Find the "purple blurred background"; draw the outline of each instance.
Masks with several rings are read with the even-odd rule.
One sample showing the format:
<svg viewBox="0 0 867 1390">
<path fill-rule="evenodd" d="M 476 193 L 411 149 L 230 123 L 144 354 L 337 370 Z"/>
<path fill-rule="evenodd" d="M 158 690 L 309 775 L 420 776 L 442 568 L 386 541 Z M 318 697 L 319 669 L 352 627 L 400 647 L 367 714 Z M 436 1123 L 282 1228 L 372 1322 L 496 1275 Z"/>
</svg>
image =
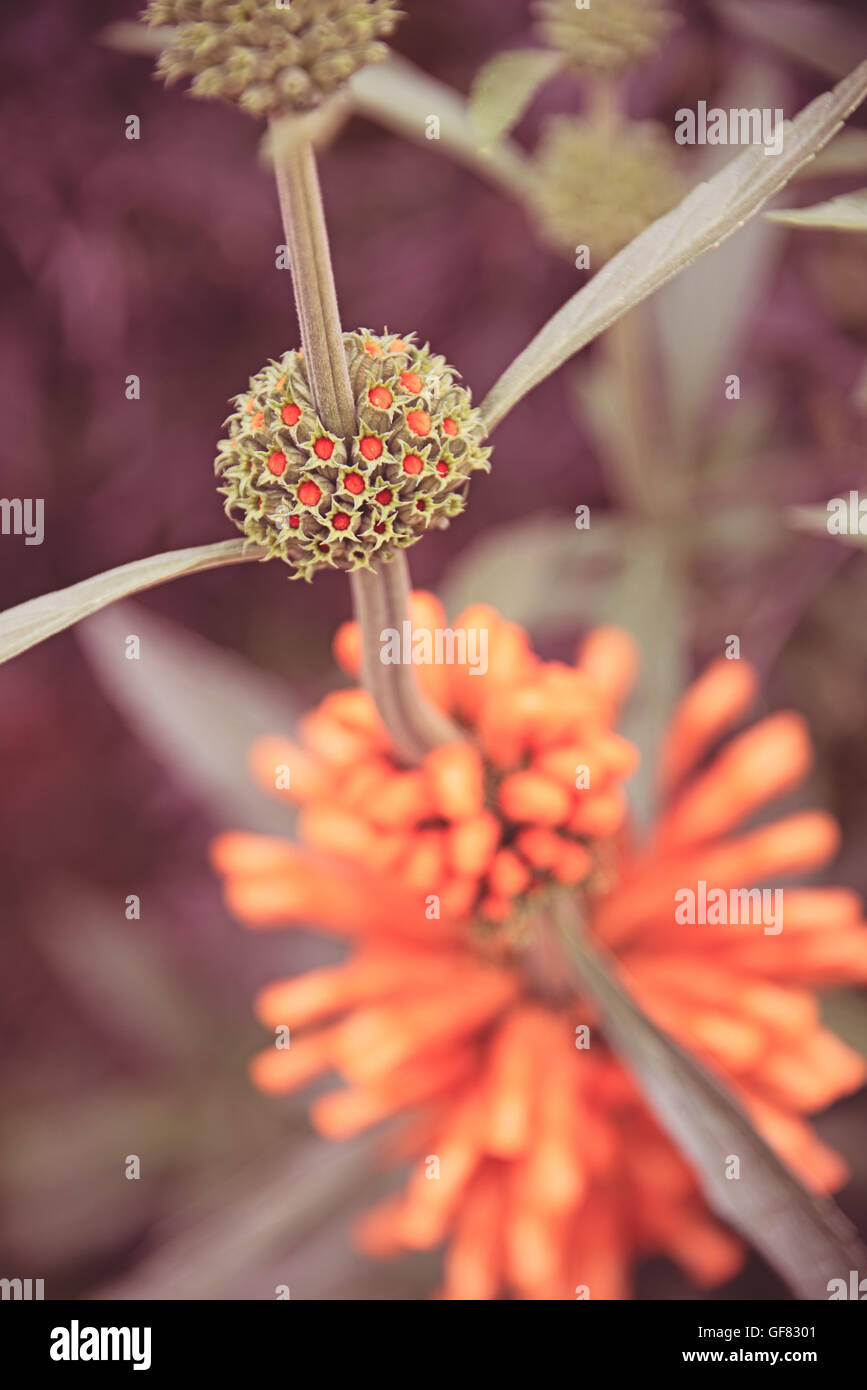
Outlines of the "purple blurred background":
<svg viewBox="0 0 867 1390">
<path fill-rule="evenodd" d="M 435 1282 L 431 1260 L 374 1269 L 348 1252 L 345 1215 L 377 1187 L 366 1151 L 315 1148 L 298 1105 L 261 1100 L 248 1089 L 243 1064 L 259 1038 L 249 1000 L 261 982 L 303 964 L 308 943 L 248 937 L 225 914 L 205 859 L 212 831 L 242 821 L 252 803 L 236 748 L 222 773 L 217 695 L 239 711 L 237 738 L 284 704 L 286 720 L 335 682 L 328 644 L 349 603 L 342 575 L 291 585 L 279 567 L 248 565 L 177 581 L 140 599 L 142 616 L 60 635 L 0 672 L 0 880 L 3 904 L 0 1274 L 45 1278 L 47 1296 L 272 1297 L 275 1282 L 293 1283 L 293 1298 L 416 1298 Z M 0 155 L 0 495 L 45 498 L 45 543 L 0 536 L 3 608 L 137 558 L 229 537 L 211 466 L 228 400 L 267 359 L 298 343 L 288 274 L 274 265 L 284 235 L 254 122 L 153 82 L 151 60 L 100 43 L 105 25 L 136 16 L 136 0 L 33 0 L 4 7 Z M 867 602 L 863 554 L 787 531 L 782 509 L 839 495 L 862 479 L 867 413 L 855 390 L 867 364 L 867 241 L 844 234 L 763 228 L 767 237 L 730 253 L 746 287 L 725 366 L 746 384 L 736 426 L 716 389 L 688 460 L 701 517 L 672 618 L 662 598 L 647 622 L 628 605 L 643 577 L 634 567 L 614 617 L 637 625 L 664 665 L 676 627 L 678 669 L 688 674 L 735 632 L 762 671 L 766 706 L 795 705 L 810 718 L 819 752 L 812 794 L 841 818 L 845 844 L 833 877 L 865 891 Z M 479 400 L 540 325 L 582 282 L 569 261 L 545 246 L 528 211 L 427 142 L 407 143 L 374 123 L 353 117 L 320 161 L 343 323 L 419 334 L 458 367 Z M 544 652 L 565 654 L 588 621 L 610 615 L 616 577 L 648 536 L 647 565 L 683 531 L 683 520 L 652 523 L 614 486 L 604 447 L 577 404 L 582 373 L 606 369 L 604 341 L 536 390 L 496 434 L 492 476 L 474 481 L 467 515 L 410 554 L 416 584 L 498 602 L 531 625 Z M 789 115 L 831 83 L 841 35 L 855 34 L 864 8 L 852 2 L 789 7 L 805 22 L 784 27 L 788 52 L 745 32 L 725 6 L 691 2 L 675 39 L 630 81 L 630 114 L 673 124 L 674 110 L 752 82 L 781 98 Z M 534 41 L 527 0 L 408 0 L 394 47 L 426 71 L 466 93 L 478 66 L 499 50 Z M 867 1228 L 863 1097 L 836 1108 L 821 1129 L 860 1169 L 842 1204 Z M 620 529 L 586 572 L 562 558 L 579 502 Z M 550 113 L 581 110 L 581 85 L 560 76 L 536 101 L 516 135 L 529 152 Z M 238 655 L 229 667 L 170 628 L 168 666 L 145 668 L 155 615 Z M 659 1261 L 640 1274 L 641 1297 L 695 1296 L 673 1269 Z M 779 1285 L 756 1261 L 723 1296 L 771 1297 Z M 847 995 L 830 1016 L 854 1042 L 867 1039 L 863 1004 Z M 865 179 L 796 183 L 786 201 L 816 202 Z M 195 727 L 201 699 L 200 776 L 167 746 Z M 120 658 L 125 631 L 145 633 L 137 695 Z M 706 284 L 694 294 L 693 332 L 714 337 L 713 292 Z M 825 26 L 824 71 L 795 52 L 816 55 L 815 12 Z M 142 1180 L 125 1180 L 124 1157 L 142 1155 Z M 141 896 L 141 921 L 125 920 L 126 895 Z M 207 684 L 183 699 L 183 668 Z M 141 117 L 141 140 L 124 138 L 126 115 Z M 129 373 L 141 377 L 141 400 L 124 398 Z M 656 309 L 644 319 L 658 366 Z M 694 151 L 684 151 L 684 179 L 698 177 Z"/>
</svg>

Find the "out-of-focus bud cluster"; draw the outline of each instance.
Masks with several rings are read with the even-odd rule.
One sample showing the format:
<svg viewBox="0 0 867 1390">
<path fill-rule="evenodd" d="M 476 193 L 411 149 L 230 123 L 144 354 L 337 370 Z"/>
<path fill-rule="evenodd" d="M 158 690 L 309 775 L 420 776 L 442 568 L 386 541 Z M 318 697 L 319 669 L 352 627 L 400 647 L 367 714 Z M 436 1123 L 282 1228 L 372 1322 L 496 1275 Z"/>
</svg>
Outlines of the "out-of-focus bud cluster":
<svg viewBox="0 0 867 1390">
<path fill-rule="evenodd" d="M 219 99 L 235 104 L 256 117 L 265 118 L 316 107 L 360 67 L 386 58 L 388 49 L 380 40 L 391 34 L 401 14 L 391 0 L 291 0 L 291 4 L 265 0 L 151 0 L 142 17 L 148 24 L 174 26 L 174 34 L 159 58 L 157 71 L 168 83 L 191 77 L 190 92 L 194 97 Z"/>
<path fill-rule="evenodd" d="M 655 52 L 676 22 L 676 17 L 662 0 L 594 0 L 585 8 L 578 8 L 573 0 L 536 0 L 535 6 L 540 34 L 547 43 L 564 54 L 569 65 L 584 73 L 612 74 L 618 72 L 646 58 Z"/>
<path fill-rule="evenodd" d="M 415 344 L 413 336 L 378 335 L 365 330 L 344 334 L 344 345 L 355 402 L 357 433 L 345 439 L 329 432 L 316 414 L 302 352 L 293 350 L 255 374 L 228 421 L 229 437 L 219 443 L 215 470 L 223 479 L 227 513 L 250 539 L 291 565 L 295 576 L 310 579 L 319 568 L 331 567 L 346 571 L 370 567 L 371 556 L 389 560 L 395 549 L 411 546 L 430 526 L 443 527 L 464 509 L 470 474 L 479 468 L 488 471 L 490 450 L 481 445 L 486 431 L 480 414 L 444 359 Z"/>
<path fill-rule="evenodd" d="M 548 122 L 537 153 L 538 189 L 535 203 L 544 233 L 555 245 L 572 249 L 586 243 L 596 261 L 608 259 L 680 200 L 686 190 L 678 170 L 672 139 L 656 122 L 624 122 L 609 137 L 587 119 L 559 116 Z"/>
</svg>

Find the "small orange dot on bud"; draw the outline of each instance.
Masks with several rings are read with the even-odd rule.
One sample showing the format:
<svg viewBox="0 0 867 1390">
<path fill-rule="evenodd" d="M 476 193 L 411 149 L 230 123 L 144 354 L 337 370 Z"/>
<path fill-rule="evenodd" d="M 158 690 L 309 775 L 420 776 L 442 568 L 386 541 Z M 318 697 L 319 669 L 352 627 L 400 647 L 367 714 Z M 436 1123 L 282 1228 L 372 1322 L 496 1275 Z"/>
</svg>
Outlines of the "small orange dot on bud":
<svg viewBox="0 0 867 1390">
<path fill-rule="evenodd" d="M 376 494 L 376 501 L 383 505 L 389 504 L 392 500 L 392 492 L 388 489 L 384 489 Z"/>
<path fill-rule="evenodd" d="M 289 403 L 282 408 L 281 417 L 284 424 L 288 426 L 294 426 L 299 420 L 301 413 L 300 408 L 294 403 Z"/>
<path fill-rule="evenodd" d="M 267 466 L 270 472 L 276 476 L 280 476 L 285 470 L 287 463 L 287 459 L 285 453 L 278 451 L 274 451 L 269 457 L 267 461 Z"/>
<path fill-rule="evenodd" d="M 353 494 L 357 495 L 363 492 L 365 487 L 364 481 L 360 474 L 356 473 L 351 473 L 346 476 L 344 483 L 346 490 Z"/>
<path fill-rule="evenodd" d="M 282 389 L 283 385 L 285 384 L 286 378 L 285 374 L 275 383 L 275 389 Z"/>
<path fill-rule="evenodd" d="M 388 409 L 394 400 L 391 391 L 386 387 L 382 386 L 378 386 L 371 389 L 368 393 L 368 398 L 372 406 L 378 409 Z"/>
<path fill-rule="evenodd" d="M 441 460 L 436 464 L 436 470 L 440 476 L 446 476 L 449 470 L 447 461 Z"/>
<path fill-rule="evenodd" d="M 384 350 L 382 346 L 372 340 L 367 340 L 364 345 L 366 351 L 373 356 L 384 356 Z"/>
<path fill-rule="evenodd" d="M 408 413 L 407 418 L 407 425 L 411 432 L 420 437 L 424 437 L 430 432 L 431 426 L 431 419 L 427 412 L 420 410 L 416 410 Z"/>
<path fill-rule="evenodd" d="M 372 461 L 380 457 L 383 451 L 382 440 L 373 436 L 367 436 L 360 441 L 360 451 L 365 459 Z"/>
<path fill-rule="evenodd" d="M 450 417 L 445 417 L 443 421 L 443 428 L 445 433 L 451 436 L 457 435 L 458 431 L 458 427 L 456 421 Z"/>
<path fill-rule="evenodd" d="M 318 503 L 322 495 L 321 490 L 316 484 L 309 480 L 302 483 L 298 489 L 298 498 L 301 503 L 308 506 L 313 506 Z"/>
<path fill-rule="evenodd" d="M 321 437 L 314 442 L 314 451 L 319 458 L 325 460 L 330 459 L 333 453 L 334 445 L 332 441 L 325 437 Z"/>
<path fill-rule="evenodd" d="M 390 345 L 389 351 L 393 353 L 403 352 L 408 350 L 408 344 L 403 339 L 395 338 Z"/>
<path fill-rule="evenodd" d="M 347 513 L 339 512 L 332 517 L 332 523 L 335 530 L 339 531 L 346 530 L 350 523 L 350 517 Z"/>
<path fill-rule="evenodd" d="M 415 454 L 407 454 L 403 461 L 403 469 L 405 473 L 412 475 L 417 475 L 422 471 L 423 463 L 421 457 Z"/>
<path fill-rule="evenodd" d="M 251 397 L 247 402 L 245 408 L 245 412 L 251 414 L 254 412 L 255 406 L 254 398 Z"/>
<path fill-rule="evenodd" d="M 264 422 L 264 415 L 262 411 L 255 414 L 251 423 L 253 429 L 260 429 Z"/>
<path fill-rule="evenodd" d="M 400 375 L 400 383 L 403 389 L 411 394 L 416 395 L 420 393 L 422 389 L 422 381 L 418 374 L 411 372 L 406 372 Z"/>
</svg>

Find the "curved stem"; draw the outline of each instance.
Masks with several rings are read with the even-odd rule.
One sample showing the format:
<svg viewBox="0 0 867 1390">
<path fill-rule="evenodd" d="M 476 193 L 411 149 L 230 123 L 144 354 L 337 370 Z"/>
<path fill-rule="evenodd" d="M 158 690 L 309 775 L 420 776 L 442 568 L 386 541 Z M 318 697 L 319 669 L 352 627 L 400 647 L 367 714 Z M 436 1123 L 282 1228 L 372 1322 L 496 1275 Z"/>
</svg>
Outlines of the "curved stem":
<svg viewBox="0 0 867 1390">
<path fill-rule="evenodd" d="M 329 432 L 345 437 L 349 449 L 356 430 L 355 403 L 347 365 L 310 124 L 304 117 L 272 122 L 274 166 L 283 225 L 290 256 L 294 292 L 308 377 L 318 415 Z M 353 602 L 363 641 L 363 679 L 402 760 L 418 764 L 433 747 L 462 738 L 459 730 L 420 693 L 412 666 L 381 662 L 382 633 L 388 628 L 402 633 L 409 618 L 410 579 L 405 555 L 399 551 L 391 561 L 381 563 L 377 570 L 360 570 L 350 574 Z"/>
<path fill-rule="evenodd" d="M 382 565 L 379 571 L 357 570 L 350 575 L 356 616 L 362 629 L 363 678 L 402 759 L 411 764 L 420 763 L 428 751 L 442 743 L 459 741 L 463 736 L 454 724 L 423 696 L 418 688 L 412 665 L 382 663 L 382 643 L 385 630 L 403 632 L 402 624 L 408 621 L 409 571 L 404 553 L 399 551 L 391 561 Z"/>
</svg>

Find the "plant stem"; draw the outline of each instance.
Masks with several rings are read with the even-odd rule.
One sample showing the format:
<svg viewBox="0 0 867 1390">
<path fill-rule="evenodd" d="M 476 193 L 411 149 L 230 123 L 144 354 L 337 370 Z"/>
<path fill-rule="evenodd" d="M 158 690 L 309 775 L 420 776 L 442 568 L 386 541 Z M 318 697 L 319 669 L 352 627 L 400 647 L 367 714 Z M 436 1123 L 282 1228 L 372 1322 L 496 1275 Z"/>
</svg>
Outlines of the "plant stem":
<svg viewBox="0 0 867 1390">
<path fill-rule="evenodd" d="M 362 633 L 364 683 L 371 695 L 403 761 L 418 764 L 431 749 L 443 743 L 459 741 L 463 736 L 456 726 L 421 694 L 416 683 L 413 666 L 400 664 L 384 664 L 381 658 L 381 634 L 387 629 L 403 632 L 402 623 L 408 620 L 409 572 L 405 555 L 399 551 L 392 561 L 382 565 L 379 571 L 357 570 L 350 575 L 355 611 Z"/>
<path fill-rule="evenodd" d="M 308 378 L 317 412 L 328 431 L 344 437 L 349 451 L 356 429 L 356 411 L 344 346 L 325 221 L 309 119 L 301 117 L 272 122 L 273 157 L 282 220 L 291 263 L 295 299 Z M 382 633 L 386 628 L 403 632 L 403 623 L 409 620 L 410 577 L 405 555 L 401 551 L 374 570 L 357 570 L 350 575 L 355 614 L 362 630 L 363 678 L 401 759 L 415 765 L 434 747 L 463 737 L 455 726 L 428 702 L 418 688 L 412 666 L 381 662 Z"/>
<path fill-rule="evenodd" d="M 719 1081 L 645 1014 L 621 981 L 619 965 L 602 946 L 589 940 L 575 895 L 558 892 L 553 902 L 553 915 L 574 970 L 577 985 L 598 1005 L 607 1042 L 639 1081 L 644 1098 L 665 1131 L 690 1162 L 710 1207 L 763 1255 L 800 1300 L 827 1299 L 829 1279 L 848 1276 L 849 1269 L 864 1269 L 867 1254 L 852 1225 L 831 1199 L 810 1193 L 755 1129 L 750 1118 Z M 728 1166 L 733 1156 L 738 1158 L 743 1180 L 732 1181 Z"/>
</svg>

